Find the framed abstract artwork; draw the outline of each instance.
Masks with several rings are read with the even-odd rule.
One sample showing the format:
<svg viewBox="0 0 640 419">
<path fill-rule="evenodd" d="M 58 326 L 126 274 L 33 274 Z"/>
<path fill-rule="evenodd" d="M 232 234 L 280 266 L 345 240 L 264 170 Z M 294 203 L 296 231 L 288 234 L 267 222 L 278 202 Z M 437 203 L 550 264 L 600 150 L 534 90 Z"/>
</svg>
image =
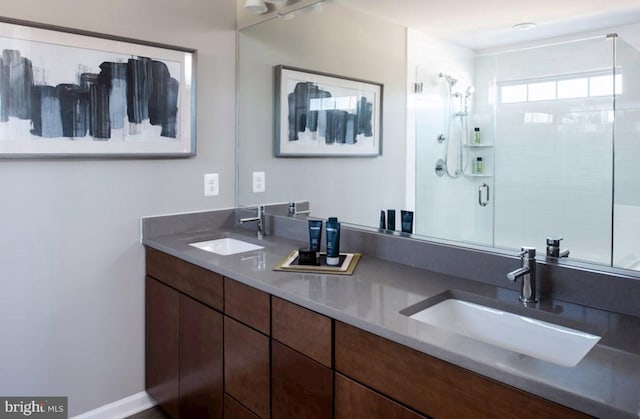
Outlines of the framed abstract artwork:
<svg viewBox="0 0 640 419">
<path fill-rule="evenodd" d="M 196 154 L 195 124 L 195 50 L 15 20 L 1 19 L 0 24 L 0 158 L 27 158 L 188 157 Z"/>
<path fill-rule="evenodd" d="M 382 153 L 382 108 L 383 84 L 313 71 L 279 65 L 275 67 L 275 122 L 274 155 L 281 157 L 375 157 Z"/>
</svg>

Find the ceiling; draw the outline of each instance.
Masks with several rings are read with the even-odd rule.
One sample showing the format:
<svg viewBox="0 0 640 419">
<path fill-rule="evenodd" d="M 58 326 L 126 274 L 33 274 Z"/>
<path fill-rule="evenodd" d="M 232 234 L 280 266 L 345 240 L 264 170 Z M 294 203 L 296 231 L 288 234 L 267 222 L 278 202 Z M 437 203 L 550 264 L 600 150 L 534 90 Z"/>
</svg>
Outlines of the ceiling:
<svg viewBox="0 0 640 419">
<path fill-rule="evenodd" d="M 634 0 L 445 0 L 334 0 L 347 6 L 356 8 L 387 19 L 407 27 L 415 29 L 475 50 L 575 33 L 595 31 L 614 26 L 640 22 L 640 0 Z M 538 27 L 528 31 L 518 32 L 513 29 L 513 25 L 524 22 L 536 22 Z"/>
</svg>

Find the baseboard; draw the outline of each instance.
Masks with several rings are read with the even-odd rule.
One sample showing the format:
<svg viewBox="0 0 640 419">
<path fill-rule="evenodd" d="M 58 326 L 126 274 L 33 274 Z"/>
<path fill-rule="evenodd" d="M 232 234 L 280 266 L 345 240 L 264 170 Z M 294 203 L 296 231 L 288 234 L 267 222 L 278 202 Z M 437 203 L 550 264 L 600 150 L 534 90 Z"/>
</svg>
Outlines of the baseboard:
<svg viewBox="0 0 640 419">
<path fill-rule="evenodd" d="M 122 419 L 148 409 L 158 404 L 144 391 L 138 393 L 105 405 L 71 418 L 72 419 Z"/>
</svg>

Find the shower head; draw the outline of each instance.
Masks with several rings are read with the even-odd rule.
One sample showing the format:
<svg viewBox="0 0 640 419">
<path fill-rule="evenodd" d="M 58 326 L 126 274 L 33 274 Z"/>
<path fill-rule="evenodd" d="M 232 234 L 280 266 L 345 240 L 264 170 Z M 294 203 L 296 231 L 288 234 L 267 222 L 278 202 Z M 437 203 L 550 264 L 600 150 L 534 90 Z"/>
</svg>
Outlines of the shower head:
<svg viewBox="0 0 640 419">
<path fill-rule="evenodd" d="M 459 81 L 447 74 L 441 73 L 439 73 L 439 77 L 442 78 L 444 78 L 448 83 L 450 87 L 452 87 Z"/>
</svg>

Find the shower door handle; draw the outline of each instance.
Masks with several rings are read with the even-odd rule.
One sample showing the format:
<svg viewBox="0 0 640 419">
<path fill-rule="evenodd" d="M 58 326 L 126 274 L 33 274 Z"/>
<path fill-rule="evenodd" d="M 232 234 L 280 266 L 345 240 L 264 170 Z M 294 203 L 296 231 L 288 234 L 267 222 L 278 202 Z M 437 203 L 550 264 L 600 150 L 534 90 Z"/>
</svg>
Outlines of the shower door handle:
<svg viewBox="0 0 640 419">
<path fill-rule="evenodd" d="M 479 205 L 483 207 L 488 205 L 489 199 L 490 201 L 490 189 L 488 184 L 484 183 L 482 183 L 479 188 L 478 193 L 478 201 Z M 483 199 L 483 191 L 485 191 L 485 195 L 486 197 L 487 198 Z"/>
</svg>

